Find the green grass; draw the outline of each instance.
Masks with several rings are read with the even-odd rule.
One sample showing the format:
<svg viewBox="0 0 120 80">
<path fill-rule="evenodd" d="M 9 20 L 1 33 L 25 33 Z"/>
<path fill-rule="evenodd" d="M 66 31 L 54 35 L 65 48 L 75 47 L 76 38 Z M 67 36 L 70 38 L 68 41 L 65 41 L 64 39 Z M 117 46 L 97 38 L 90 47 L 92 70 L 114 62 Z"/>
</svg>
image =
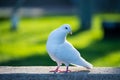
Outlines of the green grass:
<svg viewBox="0 0 120 80">
<path fill-rule="evenodd" d="M 51 31 L 63 24 L 66 23 L 70 24 L 72 27 L 73 32 L 74 32 L 78 29 L 79 25 L 79 22 L 77 17 L 75 16 L 45 16 L 47 17 L 31 18 L 21 18 L 21 19 L 18 26 L 18 30 L 14 32 L 11 32 L 10 29 L 10 25 L 11 25 L 9 20 L 1 21 L 0 24 L 0 65 L 14 65 L 12 66 L 30 65 L 34 66 L 35 65 L 56 65 L 49 57 L 46 50 L 46 41 L 48 36 Z M 120 44 L 119 39 L 111 40 L 102 40 L 104 36 L 103 35 L 104 33 L 101 26 L 102 21 L 101 20 L 97 15 L 97 17 L 95 16 L 92 21 L 92 27 L 90 30 L 86 31 L 76 34 L 77 35 L 68 36 L 68 41 L 72 43 L 81 53 L 81 54 L 84 58 L 90 62 L 95 66 L 120 66 Z"/>
<path fill-rule="evenodd" d="M 48 17 L 33 19 L 35 18 L 31 19 L 21 19 L 21 20 L 18 26 L 18 30 L 15 32 L 11 32 L 10 29 L 10 21 L 6 21 L 2 22 L 0 29 L 0 51 L 2 55 L 0 59 L 0 61 L 3 61 L 9 59 L 13 58 L 12 59 L 16 58 L 29 56 L 35 53 L 44 54 L 46 53 L 45 44 L 48 36 L 50 32 L 59 26 L 65 23 L 68 23 L 72 25 L 73 29 L 73 31 L 74 31 L 78 28 L 74 26 L 78 26 L 78 21 L 75 16 L 69 16 L 71 17 L 67 16 L 57 16 L 59 17 L 55 16 L 57 17 Z M 74 22 L 71 20 L 75 20 Z M 57 19 L 59 20 L 56 20 Z"/>
</svg>

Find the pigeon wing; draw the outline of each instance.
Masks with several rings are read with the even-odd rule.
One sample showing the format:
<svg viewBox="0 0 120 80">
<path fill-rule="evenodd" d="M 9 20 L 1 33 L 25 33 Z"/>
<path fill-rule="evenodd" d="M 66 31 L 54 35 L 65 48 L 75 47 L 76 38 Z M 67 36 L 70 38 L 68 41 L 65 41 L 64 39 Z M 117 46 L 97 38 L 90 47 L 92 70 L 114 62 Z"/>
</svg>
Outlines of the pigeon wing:
<svg viewBox="0 0 120 80">
<path fill-rule="evenodd" d="M 64 63 L 77 65 L 78 66 L 91 67 L 92 67 L 92 65 L 82 58 L 80 54 L 70 43 L 66 41 L 67 42 L 65 42 L 57 47 L 55 56 L 62 62 Z"/>
</svg>

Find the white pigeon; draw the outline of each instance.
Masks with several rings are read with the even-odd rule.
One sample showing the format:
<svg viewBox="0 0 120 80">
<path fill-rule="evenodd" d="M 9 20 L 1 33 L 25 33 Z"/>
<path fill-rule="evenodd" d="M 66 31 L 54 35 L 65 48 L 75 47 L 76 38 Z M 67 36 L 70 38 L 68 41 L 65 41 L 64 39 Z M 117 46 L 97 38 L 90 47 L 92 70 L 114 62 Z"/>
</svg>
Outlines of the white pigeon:
<svg viewBox="0 0 120 80">
<path fill-rule="evenodd" d="M 88 63 L 85 59 L 83 59 L 78 51 L 73 47 L 71 43 L 69 43 L 66 39 L 67 34 L 70 33 L 71 35 L 72 31 L 69 24 L 65 24 L 61 26 L 55 30 L 51 32 L 48 38 L 47 43 L 47 47 L 46 45 L 48 53 L 52 60 L 56 62 L 57 64 L 57 68 L 55 70 L 49 71 L 52 72 L 58 72 L 60 71 L 59 68 L 62 64 L 65 64 L 66 66 L 66 71 L 64 72 L 68 72 L 71 70 L 68 70 L 69 64 L 75 65 L 78 66 L 82 66 L 87 68 L 90 69 L 93 67 L 92 64 Z"/>
</svg>

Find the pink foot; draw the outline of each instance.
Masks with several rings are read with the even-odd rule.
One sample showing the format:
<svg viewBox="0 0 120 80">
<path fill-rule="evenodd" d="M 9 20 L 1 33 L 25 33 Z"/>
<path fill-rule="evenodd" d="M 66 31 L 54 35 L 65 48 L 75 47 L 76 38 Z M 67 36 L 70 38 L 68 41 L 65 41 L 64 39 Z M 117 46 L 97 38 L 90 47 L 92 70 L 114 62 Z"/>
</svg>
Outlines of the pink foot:
<svg viewBox="0 0 120 80">
<path fill-rule="evenodd" d="M 58 67 L 54 70 L 48 71 L 51 72 L 58 72 L 59 70 L 59 66 L 56 66 Z"/>
<path fill-rule="evenodd" d="M 66 70 L 68 71 L 59 71 L 60 73 L 64 73 L 71 72 L 71 70 Z"/>
<path fill-rule="evenodd" d="M 51 72 L 60 72 L 62 70 L 50 70 L 52 71 L 48 71 Z"/>
</svg>

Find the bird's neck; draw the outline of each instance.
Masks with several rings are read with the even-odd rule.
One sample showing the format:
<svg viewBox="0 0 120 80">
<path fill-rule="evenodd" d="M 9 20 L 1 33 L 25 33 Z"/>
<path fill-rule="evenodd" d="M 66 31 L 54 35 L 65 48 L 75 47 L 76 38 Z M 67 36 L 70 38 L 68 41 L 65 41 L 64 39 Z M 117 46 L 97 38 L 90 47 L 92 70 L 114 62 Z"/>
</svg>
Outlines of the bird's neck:
<svg viewBox="0 0 120 80">
<path fill-rule="evenodd" d="M 57 33 L 51 36 L 50 38 L 52 42 L 50 43 L 54 42 L 52 43 L 60 44 L 65 42 L 66 40 L 67 33 L 61 32 L 57 32 Z"/>
<path fill-rule="evenodd" d="M 60 44 L 65 42 L 67 34 L 63 34 L 58 36 L 57 35 L 56 39 L 58 42 L 59 44 L 60 42 Z M 58 40 L 59 40 L 60 41 L 58 41 Z"/>
</svg>

